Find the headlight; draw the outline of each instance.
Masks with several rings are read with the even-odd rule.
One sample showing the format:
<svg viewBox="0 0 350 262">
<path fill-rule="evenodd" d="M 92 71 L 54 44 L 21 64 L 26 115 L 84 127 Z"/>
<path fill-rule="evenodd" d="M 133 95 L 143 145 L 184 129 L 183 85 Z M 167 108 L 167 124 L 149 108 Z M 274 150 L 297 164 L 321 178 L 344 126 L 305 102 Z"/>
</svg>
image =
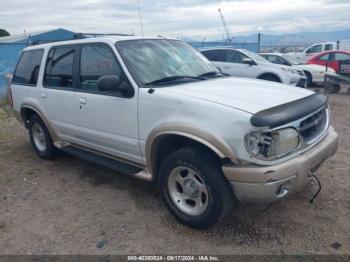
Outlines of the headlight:
<svg viewBox="0 0 350 262">
<path fill-rule="evenodd" d="M 282 67 L 280 68 L 284 71 L 286 71 L 293 74 L 298 74 L 298 73 L 295 69 Z"/>
<path fill-rule="evenodd" d="M 291 128 L 286 128 L 284 129 L 276 130 L 265 132 L 267 131 L 253 131 L 249 133 L 245 136 L 245 142 L 246 148 L 250 155 L 255 158 L 265 160 L 269 160 L 283 154 L 290 152 L 294 149 L 299 145 L 299 137 L 298 133 L 295 129 Z"/>
</svg>

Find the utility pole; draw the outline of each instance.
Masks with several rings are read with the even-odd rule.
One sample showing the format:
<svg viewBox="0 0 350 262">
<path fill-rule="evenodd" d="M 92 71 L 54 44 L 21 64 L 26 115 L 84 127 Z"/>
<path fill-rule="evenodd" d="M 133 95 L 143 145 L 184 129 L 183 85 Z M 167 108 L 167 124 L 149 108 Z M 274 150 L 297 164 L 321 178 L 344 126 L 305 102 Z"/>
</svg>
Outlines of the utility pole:
<svg viewBox="0 0 350 262">
<path fill-rule="evenodd" d="M 138 0 L 137 0 L 138 14 L 139 15 L 140 29 L 142 37 L 144 37 L 143 23 L 142 20 L 140 5 L 140 1 Z"/>
<path fill-rule="evenodd" d="M 223 27 L 226 35 L 227 40 L 228 38 L 229 43 L 233 44 L 233 42 L 229 32 L 228 28 L 226 24 L 225 19 L 220 9 L 218 9 L 220 16 L 222 24 Z"/>
</svg>

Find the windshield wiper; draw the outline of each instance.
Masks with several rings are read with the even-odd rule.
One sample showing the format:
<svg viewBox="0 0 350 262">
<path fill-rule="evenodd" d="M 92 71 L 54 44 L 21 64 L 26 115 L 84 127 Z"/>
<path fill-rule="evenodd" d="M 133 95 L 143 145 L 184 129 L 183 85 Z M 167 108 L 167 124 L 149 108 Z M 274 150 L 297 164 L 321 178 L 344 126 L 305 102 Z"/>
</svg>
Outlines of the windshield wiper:
<svg viewBox="0 0 350 262">
<path fill-rule="evenodd" d="M 199 75 L 198 77 L 202 77 L 217 76 L 226 76 L 228 75 L 221 72 L 215 71 L 209 71 L 205 73 Z"/>
<path fill-rule="evenodd" d="M 186 78 L 190 79 L 201 80 L 205 80 L 205 78 L 198 76 L 190 76 L 182 75 L 178 75 L 176 76 L 171 76 L 162 78 L 155 80 L 152 81 L 144 84 L 145 86 L 150 85 L 154 85 L 161 84 L 165 83 L 182 79 L 186 79 Z"/>
</svg>

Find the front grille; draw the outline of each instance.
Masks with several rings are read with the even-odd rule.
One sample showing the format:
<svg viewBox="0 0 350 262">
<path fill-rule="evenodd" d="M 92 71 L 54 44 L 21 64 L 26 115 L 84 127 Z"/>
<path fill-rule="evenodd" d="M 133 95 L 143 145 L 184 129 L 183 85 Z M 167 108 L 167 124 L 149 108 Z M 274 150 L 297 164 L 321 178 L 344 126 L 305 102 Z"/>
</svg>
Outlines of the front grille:
<svg viewBox="0 0 350 262">
<path fill-rule="evenodd" d="M 328 118 L 327 113 L 325 108 L 302 121 L 299 126 L 299 131 L 304 141 L 304 142 L 309 143 L 321 136 L 327 128 L 328 124 Z"/>
</svg>

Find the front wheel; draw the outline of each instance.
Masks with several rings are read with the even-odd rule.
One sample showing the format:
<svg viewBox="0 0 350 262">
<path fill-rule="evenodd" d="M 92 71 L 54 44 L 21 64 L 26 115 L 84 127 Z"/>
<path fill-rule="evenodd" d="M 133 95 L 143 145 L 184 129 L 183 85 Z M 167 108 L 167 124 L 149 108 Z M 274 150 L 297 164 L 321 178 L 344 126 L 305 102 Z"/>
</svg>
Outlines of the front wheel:
<svg viewBox="0 0 350 262">
<path fill-rule="evenodd" d="M 221 170 L 220 163 L 212 154 L 201 148 L 191 147 L 187 147 L 176 151 L 166 158 L 161 165 L 159 172 L 159 178 L 158 182 L 161 190 L 163 200 L 173 215 L 181 222 L 189 226 L 202 229 L 211 227 L 227 214 L 229 214 L 233 204 L 233 195 L 230 187 Z"/>
<path fill-rule="evenodd" d="M 270 75 L 265 75 L 263 76 L 258 78 L 258 79 L 263 80 L 275 82 L 281 82 L 276 76 Z"/>
</svg>

